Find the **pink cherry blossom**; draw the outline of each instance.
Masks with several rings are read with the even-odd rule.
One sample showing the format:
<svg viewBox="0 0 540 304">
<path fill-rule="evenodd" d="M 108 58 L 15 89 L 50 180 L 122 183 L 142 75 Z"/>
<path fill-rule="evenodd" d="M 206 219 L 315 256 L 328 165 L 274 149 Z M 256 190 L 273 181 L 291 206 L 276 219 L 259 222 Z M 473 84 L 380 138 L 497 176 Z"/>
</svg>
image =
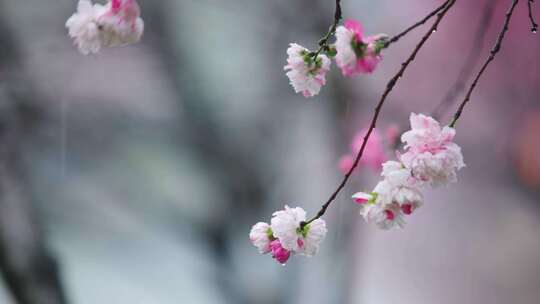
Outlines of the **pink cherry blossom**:
<svg viewBox="0 0 540 304">
<path fill-rule="evenodd" d="M 271 253 L 273 258 L 282 264 L 286 263 L 290 256 L 297 255 L 312 257 L 318 252 L 320 245 L 326 236 L 327 230 L 325 221 L 319 218 L 306 222 L 306 213 L 301 207 L 290 208 L 288 205 L 283 210 L 279 210 L 273 213 L 270 225 L 263 222 L 256 223 L 252 228 L 249 235 L 250 240 L 254 246 L 258 249 L 261 254 Z"/>
<path fill-rule="evenodd" d="M 249 236 L 250 240 L 254 246 L 258 248 L 259 252 L 263 254 L 267 253 L 271 251 L 270 244 L 269 231 L 271 234 L 271 229 L 269 224 L 263 222 L 259 222 L 253 226 L 250 232 Z"/>
<path fill-rule="evenodd" d="M 439 123 L 431 117 L 420 114 L 412 113 L 410 117 L 411 130 L 404 133 L 401 138 L 404 143 L 406 143 L 405 148 L 420 153 L 425 151 L 435 153 L 444 148 L 444 145 L 451 143 L 455 135 L 455 129 L 447 126 L 441 128 Z"/>
<path fill-rule="evenodd" d="M 105 5 L 93 4 L 91 0 L 79 0 L 76 13 L 71 16 L 66 22 L 69 34 L 73 39 L 82 54 L 96 53 L 103 47 L 107 47 L 123 45 L 137 42 L 141 38 L 144 28 L 144 23 L 140 16 L 140 10 L 136 0 L 112 0 Z"/>
<path fill-rule="evenodd" d="M 412 113 L 410 117 L 411 129 L 402 135 L 402 140 L 405 144 L 406 152 L 398 156 L 407 169 L 411 170 L 413 176 L 421 182 L 427 183 L 433 186 L 442 185 L 457 181 L 457 175 L 456 171 L 464 167 L 463 157 L 459 146 L 452 141 L 455 135 L 455 129 L 447 126 L 441 128 L 438 122 L 434 119 L 426 115 Z"/>
<path fill-rule="evenodd" d="M 368 204 L 362 209 L 361 214 L 368 223 L 373 223 L 377 225 L 380 229 L 387 230 L 394 228 L 402 228 L 405 226 L 405 222 L 403 218 L 403 214 L 399 205 L 394 203 L 389 205 L 373 204 Z"/>
<path fill-rule="evenodd" d="M 284 66 L 284 70 L 288 71 L 286 74 L 296 93 L 302 93 L 304 97 L 311 97 L 317 95 L 320 91 L 321 87 L 326 84 L 326 74 L 330 69 L 331 60 L 325 55 L 319 54 L 316 59 L 311 56 L 309 50 L 295 43 L 291 43 L 287 51 L 288 56 L 287 61 L 287 65 Z"/>
<path fill-rule="evenodd" d="M 109 10 L 104 14 L 98 18 L 98 21 L 105 30 L 102 32 L 109 34 L 104 36 L 104 44 L 110 46 L 122 45 L 136 42 L 140 40 L 144 29 L 144 24 L 140 16 L 140 8 L 136 0 L 112 0 L 109 6 Z"/>
<path fill-rule="evenodd" d="M 387 161 L 382 166 L 382 174 L 383 180 L 378 183 L 371 193 L 359 192 L 352 196 L 353 200 L 360 205 L 360 213 L 367 222 L 372 222 L 382 229 L 386 229 L 402 227 L 405 225 L 404 215 L 410 215 L 415 210 L 423 204 L 423 196 L 414 177 L 412 177 L 409 169 L 405 168 L 403 164 L 395 161 Z"/>
<path fill-rule="evenodd" d="M 364 37 L 362 26 L 360 23 L 354 20 L 346 20 L 343 26 L 339 26 L 336 30 L 336 40 L 335 44 L 336 52 L 336 63 L 341 70 L 344 76 L 352 76 L 361 73 L 372 73 L 375 69 L 377 65 L 382 59 L 380 52 L 381 48 L 380 43 L 385 40 L 387 36 L 382 34 Z"/>
<path fill-rule="evenodd" d="M 440 124 L 433 118 L 425 115 L 412 113 L 410 117 L 411 129 L 403 134 L 401 138 L 405 146 L 405 153 L 396 152 L 399 161 L 387 161 L 383 163 L 381 175 L 384 179 L 379 181 L 371 193 L 359 192 L 353 195 L 352 199 L 360 205 L 360 213 L 367 222 L 372 222 L 382 229 L 388 229 L 401 227 L 405 225 L 404 217 L 413 214 L 424 202 L 424 197 L 421 188 L 427 185 L 436 186 L 456 181 L 457 171 L 465 166 L 460 147 L 453 140 L 455 136 L 455 130 L 447 126 L 441 128 Z M 352 144 L 352 149 L 358 149 L 362 143 L 362 137 Z M 397 135 L 397 129 L 387 133 L 387 137 L 391 139 Z"/>
<path fill-rule="evenodd" d="M 291 254 L 291 253 L 288 249 L 283 248 L 279 240 L 275 240 L 270 243 L 271 253 L 273 258 L 277 260 L 280 264 L 285 264 L 288 260 Z"/>
</svg>

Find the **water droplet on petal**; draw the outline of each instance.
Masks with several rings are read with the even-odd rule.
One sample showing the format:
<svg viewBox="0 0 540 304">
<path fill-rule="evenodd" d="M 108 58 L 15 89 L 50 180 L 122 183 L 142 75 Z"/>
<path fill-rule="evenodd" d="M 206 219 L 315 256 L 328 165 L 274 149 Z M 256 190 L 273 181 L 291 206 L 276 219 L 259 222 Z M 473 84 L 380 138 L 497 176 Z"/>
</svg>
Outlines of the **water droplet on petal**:
<svg viewBox="0 0 540 304">
<path fill-rule="evenodd" d="M 536 26 L 534 26 L 531 28 L 531 32 L 536 34 L 538 30 Z"/>
<path fill-rule="evenodd" d="M 437 31 L 437 29 L 433 29 L 432 33 L 438 32 Z"/>
</svg>

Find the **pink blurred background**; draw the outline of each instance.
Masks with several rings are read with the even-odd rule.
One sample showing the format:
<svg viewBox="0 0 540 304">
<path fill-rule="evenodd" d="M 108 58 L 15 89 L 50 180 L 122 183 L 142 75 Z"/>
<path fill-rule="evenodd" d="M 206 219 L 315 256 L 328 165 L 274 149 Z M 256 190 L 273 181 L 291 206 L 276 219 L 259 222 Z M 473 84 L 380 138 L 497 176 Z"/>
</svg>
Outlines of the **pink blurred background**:
<svg viewBox="0 0 540 304">
<path fill-rule="evenodd" d="M 293 92 L 283 71 L 289 41 L 313 48 L 333 20 L 333 0 L 222 1 L 218 0 L 139 0 L 147 28 L 142 44 L 107 50 L 96 56 L 82 57 L 71 44 L 63 24 L 75 8 L 75 1 L 3 0 L 0 7 L 0 95 L 3 123 L 13 136 L 2 136 L 2 198 L 0 224 L 0 256 L 22 256 L 33 243 L 56 260 L 62 298 L 38 293 L 36 304 L 91 303 L 346 303 L 539 303 L 540 297 L 540 176 L 539 35 L 530 32 L 526 1 L 520 1 L 502 49 L 482 79 L 457 125 L 456 142 L 462 147 L 467 167 L 460 171 L 457 184 L 427 192 L 425 206 L 412 216 L 404 230 L 381 231 L 365 223 L 349 198 L 352 193 L 372 188 L 378 179 L 377 171 L 364 165 L 327 213 L 329 232 L 317 257 L 292 260 L 285 268 L 257 253 L 248 240 L 249 227 L 287 204 L 301 206 L 313 215 L 340 181 L 339 158 L 350 152 L 350 140 L 369 122 L 380 93 L 430 25 L 418 29 L 384 52 L 384 59 L 373 75 L 343 79 L 335 65 L 321 94 L 309 101 Z M 411 112 L 430 114 L 454 83 L 468 55 L 487 1 L 483 1 L 458 1 L 390 95 L 382 111 L 378 132 L 394 125 L 405 127 Z M 367 33 L 396 34 L 425 15 L 443 1 L 411 0 L 343 1 L 344 17 L 361 20 Z M 13 292 L 13 281 L 32 290 L 35 282 L 54 285 L 49 273 L 33 276 L 42 265 L 29 259 L 31 267 L 21 269 L 35 281 L 13 276 L 6 268 L 20 260 L 1 259 L 0 303 L 23 304 Z M 497 2 L 480 57 L 484 60 L 500 29 L 510 0 L 486 0 Z M 446 124 L 457 107 L 454 103 L 441 119 Z M 8 221 L 16 214 L 28 214 L 25 221 Z M 27 231 L 40 231 L 26 242 Z"/>
</svg>

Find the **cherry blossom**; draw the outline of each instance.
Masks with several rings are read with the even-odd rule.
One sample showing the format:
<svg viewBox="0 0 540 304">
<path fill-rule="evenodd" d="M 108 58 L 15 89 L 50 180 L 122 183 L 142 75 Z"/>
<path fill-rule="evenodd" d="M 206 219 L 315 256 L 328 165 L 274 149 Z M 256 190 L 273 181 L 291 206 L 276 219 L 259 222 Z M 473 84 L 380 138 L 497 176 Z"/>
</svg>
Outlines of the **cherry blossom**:
<svg viewBox="0 0 540 304">
<path fill-rule="evenodd" d="M 321 54 L 314 59 L 309 50 L 295 43 L 291 43 L 287 51 L 288 56 L 287 63 L 284 67 L 284 70 L 288 71 L 286 74 L 296 93 L 302 93 L 304 97 L 311 97 L 317 95 L 320 91 L 321 87 L 326 84 L 326 79 L 325 75 L 329 71 L 331 62 L 329 58 L 325 55 Z"/>
<path fill-rule="evenodd" d="M 402 140 L 405 144 L 406 152 L 400 155 L 400 160 L 405 166 L 411 170 L 413 176 L 420 181 L 435 186 L 443 185 L 457 181 L 457 175 L 456 171 L 464 167 L 463 157 L 459 146 L 452 141 L 455 135 L 455 129 L 446 126 L 441 128 L 438 122 L 432 118 L 421 114 L 412 113 L 410 117 L 411 129 L 402 135 Z"/>
<path fill-rule="evenodd" d="M 301 236 L 297 233 L 301 223 L 306 220 L 306 213 L 301 207 L 291 208 L 286 205 L 284 210 L 274 212 L 271 222 L 271 226 L 274 236 L 280 240 L 281 244 L 285 249 L 297 252 L 299 251 L 301 247 L 298 240 Z"/>
<path fill-rule="evenodd" d="M 406 147 L 403 154 L 397 153 L 399 161 L 388 161 L 382 164 L 382 171 L 381 175 L 383 178 L 370 193 L 360 192 L 353 194 L 352 199 L 361 206 L 360 212 L 367 222 L 373 222 L 382 229 L 387 229 L 405 226 L 404 216 L 410 215 L 423 205 L 424 200 L 421 188 L 427 186 L 436 186 L 456 181 L 457 170 L 461 169 L 464 165 L 460 147 L 454 142 L 455 130 L 446 126 L 442 128 L 436 120 L 428 116 L 412 113 L 410 117 L 411 129 L 403 134 L 401 138 Z"/>
<path fill-rule="evenodd" d="M 258 248 L 259 252 L 264 254 L 271 251 L 270 244 L 271 240 L 270 237 L 272 233 L 270 226 L 266 223 L 262 222 L 259 222 L 252 227 L 249 237 L 254 246 Z"/>
<path fill-rule="evenodd" d="M 361 73 L 372 73 L 375 69 L 377 65 L 382 59 L 381 51 L 388 37 L 382 34 L 364 37 L 362 26 L 360 23 L 354 20 L 346 20 L 343 26 L 339 26 L 336 30 L 336 40 L 335 44 L 336 54 L 336 63 L 341 70 L 344 76 L 352 76 Z"/>
<path fill-rule="evenodd" d="M 376 226 L 384 230 L 388 230 L 394 228 L 404 228 L 405 222 L 403 218 L 403 214 L 398 204 L 383 205 L 377 204 L 368 204 L 361 210 L 361 214 L 368 223 L 375 223 Z"/>
<path fill-rule="evenodd" d="M 101 49 L 102 43 L 99 25 L 96 20 L 108 10 L 105 7 L 99 4 L 92 5 L 91 0 L 80 0 L 77 8 L 77 12 L 67 20 L 66 25 L 69 31 L 69 35 L 74 39 L 74 42 L 78 47 L 82 54 L 96 53 Z"/>
<path fill-rule="evenodd" d="M 262 254 L 271 253 L 272 257 L 282 264 L 286 263 L 291 255 L 303 255 L 309 257 L 313 256 L 318 252 L 320 244 L 326 236 L 327 230 L 325 221 L 321 219 L 316 219 L 309 223 L 305 223 L 306 219 L 306 212 L 300 207 L 292 208 L 285 206 L 285 209 L 274 212 L 270 225 L 264 222 L 260 222 L 254 225 L 251 230 L 249 236 L 252 243 Z"/>
<path fill-rule="evenodd" d="M 104 28 L 103 42 L 105 46 L 116 46 L 135 43 L 140 40 L 144 29 L 144 23 L 140 17 L 140 10 L 139 6 L 135 0 L 112 0 L 110 3 L 110 8 L 107 13 L 101 16 L 98 21 Z"/>
<path fill-rule="evenodd" d="M 144 23 L 140 17 L 140 10 L 136 0 L 113 0 L 104 5 L 96 4 L 92 4 L 91 0 L 79 0 L 77 12 L 70 17 L 66 22 L 66 27 L 68 28 L 69 36 L 72 37 L 80 52 L 86 55 L 99 52 L 102 47 L 110 47 L 134 43 L 140 40 L 144 29 Z"/>
<path fill-rule="evenodd" d="M 361 214 L 367 222 L 375 222 L 381 229 L 388 229 L 396 227 L 403 227 L 405 223 L 403 218 L 403 214 L 408 215 L 423 204 L 423 196 L 416 184 L 415 180 L 410 174 L 410 172 L 399 163 L 392 161 L 384 163 L 382 175 L 385 178 L 377 184 L 371 193 L 358 192 L 352 196 L 354 201 L 361 205 Z"/>
</svg>

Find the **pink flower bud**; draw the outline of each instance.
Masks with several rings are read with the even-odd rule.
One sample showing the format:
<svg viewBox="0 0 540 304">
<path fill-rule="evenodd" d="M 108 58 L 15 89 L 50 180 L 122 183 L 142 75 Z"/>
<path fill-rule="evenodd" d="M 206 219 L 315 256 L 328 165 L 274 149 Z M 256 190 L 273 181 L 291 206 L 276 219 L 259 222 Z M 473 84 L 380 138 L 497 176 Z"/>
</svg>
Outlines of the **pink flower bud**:
<svg viewBox="0 0 540 304">
<path fill-rule="evenodd" d="M 280 242 L 279 240 L 275 240 L 270 243 L 270 245 L 272 256 L 275 259 L 281 264 L 285 264 L 289 258 L 290 256 L 290 251 L 287 250 L 282 247 Z"/>
</svg>

